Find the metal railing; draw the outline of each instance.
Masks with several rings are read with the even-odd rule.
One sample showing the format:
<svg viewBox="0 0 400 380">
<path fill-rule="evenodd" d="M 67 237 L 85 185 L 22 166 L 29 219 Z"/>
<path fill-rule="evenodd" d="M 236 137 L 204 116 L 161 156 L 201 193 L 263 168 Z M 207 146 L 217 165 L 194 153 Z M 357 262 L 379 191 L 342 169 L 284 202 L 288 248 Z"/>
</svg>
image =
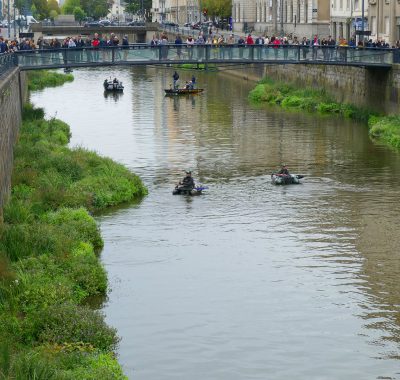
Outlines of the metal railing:
<svg viewBox="0 0 400 380">
<path fill-rule="evenodd" d="M 0 54 L 0 76 L 1 76 L 6 73 L 11 69 L 16 67 L 16 57 L 12 54 L 6 53 L 2 53 L 4 54 Z"/>
<path fill-rule="evenodd" d="M 282 45 L 278 46 L 264 45 L 174 45 L 169 44 L 152 46 L 145 44 L 134 44 L 136 45 L 96 48 L 91 47 L 75 48 L 25 50 L 6 55 L 14 58 L 14 62 L 23 70 L 28 70 L 46 68 L 99 66 L 126 65 L 182 64 L 186 63 L 195 64 L 248 64 L 252 63 L 277 64 L 297 64 L 302 63 L 311 64 L 355 66 L 389 67 L 394 63 L 399 62 L 399 49 L 360 48 L 342 47 L 316 47 L 297 45 Z M 9 61 L 5 60 L 3 64 L 8 65 Z"/>
</svg>

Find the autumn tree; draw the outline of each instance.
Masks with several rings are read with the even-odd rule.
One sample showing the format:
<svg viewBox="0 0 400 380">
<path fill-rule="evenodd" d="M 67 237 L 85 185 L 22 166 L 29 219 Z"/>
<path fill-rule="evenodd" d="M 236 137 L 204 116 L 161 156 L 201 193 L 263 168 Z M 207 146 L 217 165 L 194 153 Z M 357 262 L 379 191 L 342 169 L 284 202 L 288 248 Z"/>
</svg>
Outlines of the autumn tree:
<svg viewBox="0 0 400 380">
<path fill-rule="evenodd" d="M 231 16 L 232 10 L 232 0 L 202 0 L 202 7 L 203 9 L 207 9 L 207 15 L 213 18 L 227 18 Z"/>
</svg>

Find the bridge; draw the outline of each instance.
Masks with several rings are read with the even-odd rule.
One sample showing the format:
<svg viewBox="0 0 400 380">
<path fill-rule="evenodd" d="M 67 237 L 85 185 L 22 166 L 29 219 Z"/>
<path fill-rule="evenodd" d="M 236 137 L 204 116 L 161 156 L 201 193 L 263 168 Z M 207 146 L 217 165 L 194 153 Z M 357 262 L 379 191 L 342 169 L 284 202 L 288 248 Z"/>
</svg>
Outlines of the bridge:
<svg viewBox="0 0 400 380">
<path fill-rule="evenodd" d="M 0 74 L 9 68 L 18 66 L 22 70 L 110 66 L 157 65 L 186 64 L 204 64 L 206 68 L 212 65 L 220 66 L 227 65 L 270 64 L 307 64 L 353 66 L 369 68 L 390 69 L 393 63 L 399 62 L 400 51 L 396 49 L 391 49 L 336 47 L 281 46 L 245 45 L 222 45 L 218 46 L 210 45 L 163 45 L 151 46 L 147 44 L 132 44 L 134 45 L 96 48 L 91 47 L 55 49 L 42 49 L 17 51 L 11 54 L 0 54 Z"/>
</svg>

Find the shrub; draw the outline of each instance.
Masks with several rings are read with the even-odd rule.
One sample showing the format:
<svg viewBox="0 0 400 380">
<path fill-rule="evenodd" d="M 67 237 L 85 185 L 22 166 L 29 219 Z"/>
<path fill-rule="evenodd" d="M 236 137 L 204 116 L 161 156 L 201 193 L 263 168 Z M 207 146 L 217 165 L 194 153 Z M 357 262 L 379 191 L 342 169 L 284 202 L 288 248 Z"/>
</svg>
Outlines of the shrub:
<svg viewBox="0 0 400 380">
<path fill-rule="evenodd" d="M 99 228 L 95 220 L 88 213 L 86 209 L 82 208 L 76 209 L 62 208 L 54 212 L 50 212 L 43 216 L 42 220 L 50 225 L 61 226 L 68 235 L 74 238 L 75 241 L 91 243 L 96 250 L 103 248 L 103 241 L 101 237 Z"/>
<path fill-rule="evenodd" d="M 70 303 L 65 303 L 61 305 L 55 305 L 39 311 L 29 317 L 31 319 L 30 324 L 32 326 L 31 335 L 36 338 L 40 342 L 45 342 L 61 344 L 66 342 L 71 343 L 76 343 L 81 342 L 90 344 L 94 347 L 103 351 L 110 351 L 115 350 L 119 340 L 116 334 L 116 330 L 106 325 L 102 314 L 85 306 L 80 306 Z"/>
<path fill-rule="evenodd" d="M 396 149 L 400 149 L 400 116 L 396 115 L 396 116 L 377 117 L 373 117 L 369 119 L 369 132 L 372 137 L 379 139 L 383 141 Z"/>
<path fill-rule="evenodd" d="M 24 121 L 34 120 L 38 120 L 43 119 L 45 114 L 43 108 L 39 108 L 35 107 L 30 103 L 26 103 L 23 108 L 22 113 L 22 117 Z"/>
</svg>

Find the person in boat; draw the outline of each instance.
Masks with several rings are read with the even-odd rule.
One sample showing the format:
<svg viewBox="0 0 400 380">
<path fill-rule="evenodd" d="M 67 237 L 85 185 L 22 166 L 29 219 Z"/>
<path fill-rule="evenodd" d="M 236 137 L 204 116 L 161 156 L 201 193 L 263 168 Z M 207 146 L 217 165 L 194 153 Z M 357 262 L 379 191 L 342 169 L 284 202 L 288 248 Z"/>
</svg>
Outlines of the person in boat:
<svg viewBox="0 0 400 380">
<path fill-rule="evenodd" d="M 175 71 L 173 75 L 173 88 L 175 89 L 179 88 L 178 87 L 179 73 L 178 75 L 177 71 Z"/>
<path fill-rule="evenodd" d="M 190 191 L 194 189 L 195 187 L 195 183 L 193 177 L 191 176 L 191 172 L 192 171 L 189 170 L 185 171 L 186 174 L 182 181 L 179 182 L 177 186 L 180 190 L 186 190 Z"/>
<path fill-rule="evenodd" d="M 289 171 L 288 170 L 286 165 L 285 164 L 283 165 L 282 166 L 280 170 L 277 174 L 282 175 L 290 175 Z"/>
<path fill-rule="evenodd" d="M 193 75 L 191 79 L 192 87 L 193 89 L 195 87 L 196 83 L 196 79 L 194 75 Z"/>
</svg>

